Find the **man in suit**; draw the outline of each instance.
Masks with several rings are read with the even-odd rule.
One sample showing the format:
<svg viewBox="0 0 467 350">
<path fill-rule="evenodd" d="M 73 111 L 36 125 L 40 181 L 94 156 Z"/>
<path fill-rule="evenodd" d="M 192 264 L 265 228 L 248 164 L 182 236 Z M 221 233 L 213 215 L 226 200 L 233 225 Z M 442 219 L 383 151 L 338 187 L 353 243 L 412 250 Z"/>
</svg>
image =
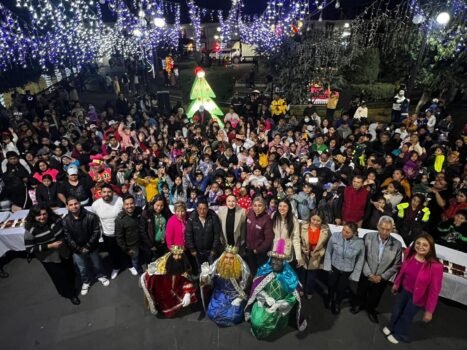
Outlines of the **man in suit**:
<svg viewBox="0 0 467 350">
<path fill-rule="evenodd" d="M 222 229 L 221 242 L 224 247 L 231 246 L 235 246 L 239 249 L 239 253 L 243 253 L 245 244 L 246 234 L 246 216 L 245 212 L 241 207 L 237 205 L 237 199 L 233 194 L 226 197 L 226 206 L 219 207 L 218 214 Z"/>
<path fill-rule="evenodd" d="M 366 234 L 364 238 L 365 246 L 365 262 L 363 268 L 363 272 L 359 281 L 356 298 L 350 311 L 355 314 L 364 309 L 366 310 L 369 318 L 373 323 L 378 323 L 378 318 L 376 308 L 385 289 L 388 283 L 396 274 L 401 266 L 402 252 L 402 244 L 395 238 L 391 236 L 391 232 L 395 229 L 394 220 L 389 216 L 382 216 L 377 224 L 378 232 L 370 232 Z"/>
</svg>

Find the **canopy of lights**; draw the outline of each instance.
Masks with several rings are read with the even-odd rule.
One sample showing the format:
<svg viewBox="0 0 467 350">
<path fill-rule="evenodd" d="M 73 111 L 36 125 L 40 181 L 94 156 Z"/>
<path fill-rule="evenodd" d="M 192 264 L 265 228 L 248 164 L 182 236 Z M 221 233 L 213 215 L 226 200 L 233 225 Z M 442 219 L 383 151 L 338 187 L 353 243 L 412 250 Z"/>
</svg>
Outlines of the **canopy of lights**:
<svg viewBox="0 0 467 350">
<path fill-rule="evenodd" d="M 180 2 L 159 0 L 16 0 L 16 10 L 10 9 L 0 3 L 0 72 L 20 67 L 39 66 L 43 69 L 68 69 L 78 70 L 85 64 L 109 55 L 117 51 L 126 57 L 138 54 L 151 59 L 154 48 L 162 46 L 169 48 L 177 48 L 181 39 Z M 243 0 L 232 0 L 230 10 L 207 9 L 199 7 L 194 0 L 185 0 L 194 34 L 193 40 L 197 50 L 201 49 L 202 23 L 209 22 L 219 22 L 219 38 L 221 45 L 227 45 L 234 37 L 257 47 L 262 47 L 265 54 L 277 52 L 285 38 L 302 34 L 306 29 L 305 21 L 315 16 L 322 22 L 326 8 L 332 6 L 338 9 L 341 5 L 341 0 L 269 0 L 264 13 L 255 15 L 245 14 Z M 465 3 L 461 0 L 447 0 L 445 10 L 434 17 L 439 25 L 448 25 L 451 15 L 461 10 L 465 12 Z M 429 15 L 418 2 L 423 0 L 409 0 L 412 20 L 414 24 L 427 25 Z M 116 20 L 111 23 L 104 23 L 102 13 L 104 7 L 110 10 Z M 344 36 L 350 36 L 352 32 L 352 22 L 345 30 Z M 465 37 L 465 25 L 460 29 Z"/>
</svg>

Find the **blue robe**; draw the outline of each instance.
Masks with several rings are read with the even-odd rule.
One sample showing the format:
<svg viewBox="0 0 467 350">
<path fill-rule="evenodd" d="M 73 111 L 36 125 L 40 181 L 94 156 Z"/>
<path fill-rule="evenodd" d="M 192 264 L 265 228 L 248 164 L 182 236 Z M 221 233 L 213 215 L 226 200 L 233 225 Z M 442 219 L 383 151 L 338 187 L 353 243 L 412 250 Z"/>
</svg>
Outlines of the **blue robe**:
<svg viewBox="0 0 467 350">
<path fill-rule="evenodd" d="M 209 318 L 221 327 L 229 327 L 241 323 L 244 317 L 244 314 L 245 300 L 238 306 L 231 305 L 232 301 L 240 296 L 230 281 L 216 276 L 213 279 L 213 293 L 208 307 L 207 314 Z"/>
</svg>

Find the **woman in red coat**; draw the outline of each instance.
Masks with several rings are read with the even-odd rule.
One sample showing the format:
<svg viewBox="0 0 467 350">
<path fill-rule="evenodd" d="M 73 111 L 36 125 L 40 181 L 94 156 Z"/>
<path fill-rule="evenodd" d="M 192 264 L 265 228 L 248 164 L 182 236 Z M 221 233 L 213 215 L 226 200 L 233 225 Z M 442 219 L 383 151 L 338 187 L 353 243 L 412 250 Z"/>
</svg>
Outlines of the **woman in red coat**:
<svg viewBox="0 0 467 350">
<path fill-rule="evenodd" d="M 397 295 L 392 315 L 389 324 L 383 328 L 383 332 L 386 336 L 389 342 L 396 344 L 400 341 L 408 341 L 409 331 L 411 323 L 413 319 L 419 310 L 424 310 L 423 319 L 424 322 L 430 322 L 437 304 L 442 285 L 443 271 L 443 266 L 437 259 L 433 237 L 426 233 L 422 233 L 417 238 L 411 247 L 406 250 L 402 266 L 395 280 L 392 290 L 393 294 Z"/>
</svg>

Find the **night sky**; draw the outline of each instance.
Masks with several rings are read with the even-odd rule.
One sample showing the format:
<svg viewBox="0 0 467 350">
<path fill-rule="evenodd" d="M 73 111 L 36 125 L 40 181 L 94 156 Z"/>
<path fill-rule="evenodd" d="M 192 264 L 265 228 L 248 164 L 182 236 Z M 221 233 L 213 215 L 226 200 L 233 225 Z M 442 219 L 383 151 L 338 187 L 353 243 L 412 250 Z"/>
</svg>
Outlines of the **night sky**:
<svg viewBox="0 0 467 350">
<path fill-rule="evenodd" d="M 324 11 L 324 19 L 334 20 L 337 19 L 349 19 L 353 18 L 374 1 L 372 0 L 340 0 L 341 7 L 338 10 L 334 8 L 334 4 L 330 4 Z M 231 6 L 231 0 L 195 0 L 195 3 L 199 6 L 203 8 L 215 10 L 222 10 L 227 11 Z M 243 0 L 245 5 L 244 9 L 244 13 L 249 15 L 260 14 L 266 9 L 267 0 Z M 18 9 L 16 6 L 16 0 L 0 0 L 1 3 L 25 20 L 28 21 L 29 17 L 28 11 L 24 9 Z M 186 0 L 168 0 L 168 2 L 178 3 L 181 4 L 181 22 L 186 23 L 190 22 L 187 9 Z M 104 21 L 108 22 L 115 21 L 116 19 L 109 10 L 107 4 L 101 7 Z M 403 0 L 390 0 L 390 2 L 399 3 Z M 132 5 L 133 1 L 131 0 L 126 0 L 128 4 Z M 54 3 L 57 0 L 50 0 Z M 314 0 L 309 1 L 314 4 Z M 286 2 L 289 0 L 283 0 Z"/>
</svg>

